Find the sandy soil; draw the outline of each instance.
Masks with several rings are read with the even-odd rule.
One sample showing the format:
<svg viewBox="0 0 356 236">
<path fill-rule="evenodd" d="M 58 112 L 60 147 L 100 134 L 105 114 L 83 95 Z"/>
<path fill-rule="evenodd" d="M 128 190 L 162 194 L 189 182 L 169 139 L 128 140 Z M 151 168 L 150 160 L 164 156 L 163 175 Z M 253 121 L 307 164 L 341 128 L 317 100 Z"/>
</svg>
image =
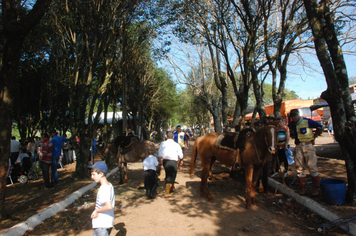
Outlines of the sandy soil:
<svg viewBox="0 0 356 236">
<path fill-rule="evenodd" d="M 176 191 L 171 198 L 163 198 L 164 176 L 164 170 L 160 177 L 160 184 L 158 196 L 152 200 L 147 200 L 143 186 L 143 174 L 142 163 L 134 163 L 129 165 L 129 182 L 122 185 L 118 185 L 118 175 L 114 174 L 108 180 L 114 184 L 116 198 L 115 215 L 115 224 L 111 235 L 236 235 L 321 235 L 317 231 L 318 226 L 327 221 L 298 204 L 294 200 L 272 191 L 266 194 L 258 194 L 257 199 L 260 205 L 250 210 L 245 209 L 245 183 L 243 177 L 236 179 L 230 178 L 228 168 L 216 162 L 213 169 L 214 178 L 209 184 L 211 192 L 216 199 L 216 203 L 200 197 L 199 191 L 200 179 L 200 166 L 198 161 L 195 170 L 195 174 L 192 178 L 188 175 L 192 143 L 191 141 L 190 149 L 186 151 L 184 167 L 178 174 L 177 178 Z M 62 183 L 59 188 L 45 192 L 36 190 L 33 194 L 30 189 L 39 188 L 35 182 L 25 185 L 16 184 L 11 187 L 6 200 L 17 210 L 9 212 L 13 218 L 0 223 L 0 233 L 34 212 L 38 211 L 53 202 L 61 200 L 75 188 L 80 188 L 78 183 L 71 180 L 69 175 L 74 169 L 74 165 L 70 165 L 60 172 Z M 91 190 L 64 211 L 47 220 L 24 235 L 92 235 L 90 215 L 94 207 L 97 188 Z M 341 151 L 325 133 L 316 143 L 321 176 L 323 178 L 335 177 L 345 179 L 346 174 L 343 160 L 336 160 Z M 344 214 L 342 218 L 356 211 L 354 206 L 327 206 L 333 211 Z M 293 184 L 293 166 L 291 166 L 290 176 L 285 180 L 293 188 L 297 188 Z M 344 231 L 337 229 L 327 235 L 343 235 Z M 84 185 L 91 181 L 82 181 L 80 185 Z M 320 196 L 317 201 L 323 204 L 323 200 Z M 23 209 L 25 205 L 30 206 L 30 210 Z M 34 196 L 36 197 L 26 198 L 22 195 Z M 28 205 L 29 198 L 32 206 Z M 334 158 L 330 159 L 331 153 Z M 280 177 L 275 178 L 282 181 Z M 39 181 L 39 185 L 43 184 Z"/>
</svg>

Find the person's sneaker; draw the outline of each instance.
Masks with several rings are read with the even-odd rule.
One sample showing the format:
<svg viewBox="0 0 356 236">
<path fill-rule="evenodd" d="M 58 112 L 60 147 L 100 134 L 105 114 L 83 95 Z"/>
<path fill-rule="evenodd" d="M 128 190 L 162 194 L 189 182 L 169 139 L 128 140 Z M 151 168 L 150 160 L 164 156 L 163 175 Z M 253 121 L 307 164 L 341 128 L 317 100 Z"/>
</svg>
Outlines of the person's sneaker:
<svg viewBox="0 0 356 236">
<path fill-rule="evenodd" d="M 288 172 L 284 172 L 284 177 L 288 177 Z"/>
<path fill-rule="evenodd" d="M 275 177 L 278 176 L 278 172 L 275 172 L 275 173 L 271 175 L 271 177 Z"/>
</svg>

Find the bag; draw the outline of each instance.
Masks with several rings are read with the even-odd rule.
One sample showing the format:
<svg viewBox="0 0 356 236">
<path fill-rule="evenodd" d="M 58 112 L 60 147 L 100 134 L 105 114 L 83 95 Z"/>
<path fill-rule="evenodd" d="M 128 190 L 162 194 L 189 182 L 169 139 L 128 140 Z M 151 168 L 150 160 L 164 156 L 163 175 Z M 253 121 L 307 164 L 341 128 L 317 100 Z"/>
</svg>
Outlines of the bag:
<svg viewBox="0 0 356 236">
<path fill-rule="evenodd" d="M 37 161 L 36 166 L 36 171 L 37 173 L 41 172 L 40 163 L 41 162 Z"/>
<path fill-rule="evenodd" d="M 285 150 L 285 154 L 288 162 L 289 164 L 293 164 L 294 162 L 294 160 L 292 156 L 293 156 L 293 153 L 289 148 Z"/>
</svg>

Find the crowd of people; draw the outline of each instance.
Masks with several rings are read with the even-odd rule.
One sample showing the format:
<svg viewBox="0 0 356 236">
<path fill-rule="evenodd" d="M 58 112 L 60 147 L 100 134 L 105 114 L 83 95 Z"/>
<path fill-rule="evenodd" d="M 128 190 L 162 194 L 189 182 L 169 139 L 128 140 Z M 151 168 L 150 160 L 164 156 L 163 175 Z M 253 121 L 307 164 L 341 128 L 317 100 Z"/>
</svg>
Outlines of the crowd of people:
<svg viewBox="0 0 356 236">
<path fill-rule="evenodd" d="M 57 170 L 59 165 L 69 165 L 75 161 L 75 154 L 71 143 L 74 136 L 70 139 L 67 139 L 66 135 L 58 136 L 58 132 L 56 130 L 52 130 L 49 134 L 44 132 L 40 137 L 28 138 L 25 140 L 18 141 L 14 135 L 10 143 L 10 160 L 9 162 L 11 170 L 12 179 L 16 180 L 18 175 L 22 175 L 27 173 L 34 163 L 39 163 L 38 165 L 41 171 L 46 188 L 51 188 L 59 184 L 58 174 Z M 48 176 L 50 172 L 52 176 Z"/>
<path fill-rule="evenodd" d="M 322 127 L 318 122 L 300 116 L 298 110 L 294 109 L 290 113 L 291 121 L 288 127 L 286 121 L 281 118 L 269 117 L 269 122 L 277 125 L 277 129 L 278 151 L 276 157 L 271 159 L 278 160 L 272 166 L 274 173 L 272 176 L 278 175 L 282 162 L 284 167 L 283 177 L 287 177 L 290 163 L 288 156 L 291 152 L 289 147 L 290 133 L 290 128 L 294 134 L 295 142 L 295 150 L 294 160 L 296 165 L 297 177 L 299 182 L 300 194 L 305 196 L 306 175 L 305 170 L 308 169 L 312 178 L 313 189 L 311 195 L 316 196 L 320 194 L 319 183 L 319 177 L 317 165 L 317 159 L 314 146 L 314 140 L 321 133 Z M 160 145 L 158 153 L 153 149 L 148 150 L 148 156 L 143 160 L 144 178 L 144 183 L 146 191 L 146 195 L 148 199 L 154 198 L 157 193 L 158 183 L 158 174 L 162 165 L 165 170 L 165 178 L 164 197 L 169 198 L 175 190 L 176 177 L 179 169 L 182 169 L 184 156 L 184 151 L 188 149 L 188 144 L 189 140 L 192 135 L 188 130 L 183 131 L 181 125 L 177 124 L 175 131 L 168 131 L 165 136 L 165 140 Z M 11 145 L 11 164 L 22 166 L 25 158 L 39 159 L 43 177 L 45 188 L 52 188 L 60 183 L 58 177 L 57 169 L 63 155 L 64 163 L 69 164 L 74 161 L 71 145 L 71 141 L 75 136 L 69 139 L 64 135 L 59 137 L 56 130 L 52 130 L 50 134 L 44 133 L 40 139 L 29 139 L 28 142 L 21 143 L 12 136 Z M 112 185 L 106 178 L 107 166 L 105 162 L 100 161 L 88 167 L 91 171 L 91 178 L 101 185 L 98 192 L 95 208 L 91 215 L 92 223 L 94 230 L 94 235 L 109 235 L 113 226 L 114 218 L 113 210 L 115 205 L 115 200 L 114 189 Z M 124 132 L 127 137 L 136 135 L 130 130 Z M 153 132 L 150 138 L 153 141 L 158 132 Z M 94 140 L 94 145 L 91 150 L 94 156 L 95 151 L 95 144 L 96 140 Z M 316 128 L 316 132 L 312 131 Z"/>
</svg>

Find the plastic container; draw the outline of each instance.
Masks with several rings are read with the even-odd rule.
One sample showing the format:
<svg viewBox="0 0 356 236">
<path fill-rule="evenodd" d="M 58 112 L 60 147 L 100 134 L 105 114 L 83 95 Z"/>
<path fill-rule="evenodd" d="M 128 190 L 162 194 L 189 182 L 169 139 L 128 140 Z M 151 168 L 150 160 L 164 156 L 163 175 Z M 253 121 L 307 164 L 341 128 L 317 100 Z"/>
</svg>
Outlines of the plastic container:
<svg viewBox="0 0 356 236">
<path fill-rule="evenodd" d="M 327 203 L 331 205 L 343 205 L 345 201 L 346 193 L 346 182 L 342 180 L 338 179 L 325 179 L 320 182 L 320 186 L 323 197 L 326 202 Z"/>
</svg>

